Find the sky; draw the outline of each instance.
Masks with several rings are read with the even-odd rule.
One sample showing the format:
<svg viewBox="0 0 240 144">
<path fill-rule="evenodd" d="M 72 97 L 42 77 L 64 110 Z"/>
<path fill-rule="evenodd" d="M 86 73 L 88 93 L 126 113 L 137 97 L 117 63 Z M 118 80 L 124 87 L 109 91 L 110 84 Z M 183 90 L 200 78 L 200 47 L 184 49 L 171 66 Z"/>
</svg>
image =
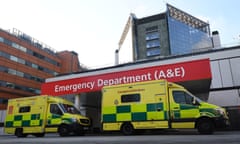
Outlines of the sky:
<svg viewBox="0 0 240 144">
<path fill-rule="evenodd" d="M 11 30 L 15 28 L 28 35 L 48 45 L 57 52 L 65 50 L 74 51 L 78 53 L 80 63 L 89 68 L 96 68 L 114 65 L 115 57 L 115 51 L 118 47 L 118 43 L 130 13 L 134 13 L 139 18 L 153 15 L 165 12 L 167 3 L 192 15 L 210 24 L 210 31 L 219 31 L 222 45 L 240 44 L 240 18 L 239 14 L 240 2 L 239 0 L 0 0 L 0 29 Z M 129 47 L 129 45 L 124 46 Z"/>
</svg>

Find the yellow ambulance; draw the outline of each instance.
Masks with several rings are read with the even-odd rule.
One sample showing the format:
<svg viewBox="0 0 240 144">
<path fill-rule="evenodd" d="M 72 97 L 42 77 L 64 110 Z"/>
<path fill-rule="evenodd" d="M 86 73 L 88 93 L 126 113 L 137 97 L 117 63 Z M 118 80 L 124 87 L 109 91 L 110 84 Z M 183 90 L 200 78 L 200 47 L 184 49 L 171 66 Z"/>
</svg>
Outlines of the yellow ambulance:
<svg viewBox="0 0 240 144">
<path fill-rule="evenodd" d="M 89 118 L 82 116 L 78 110 L 74 107 L 73 103 L 61 98 L 57 97 L 53 97 L 45 95 L 40 96 L 28 97 L 21 98 L 11 99 L 8 102 L 7 112 L 5 121 L 4 126 L 4 132 L 8 134 L 13 134 L 19 137 L 26 137 L 29 133 L 37 137 L 43 137 L 45 133 L 59 133 L 60 136 L 67 136 L 70 134 L 83 135 L 86 129 L 90 126 L 90 122 Z"/>
<path fill-rule="evenodd" d="M 130 135 L 139 130 L 154 129 L 167 129 L 196 128 L 200 134 L 212 134 L 216 128 L 224 127 L 230 124 L 225 109 L 215 105 L 207 103 L 194 96 L 184 88 L 182 86 L 162 80 L 156 80 L 154 81 L 140 82 L 128 84 L 116 85 L 111 86 L 107 86 L 102 89 L 102 116 L 101 120 L 104 131 L 121 131 L 125 135 Z"/>
</svg>

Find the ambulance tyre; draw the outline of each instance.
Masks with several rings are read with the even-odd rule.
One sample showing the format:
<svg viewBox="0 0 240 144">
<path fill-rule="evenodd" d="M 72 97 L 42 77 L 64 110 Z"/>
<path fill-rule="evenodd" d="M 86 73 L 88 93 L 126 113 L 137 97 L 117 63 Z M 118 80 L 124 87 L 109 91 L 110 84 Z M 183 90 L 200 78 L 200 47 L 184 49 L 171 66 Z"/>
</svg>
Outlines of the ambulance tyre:
<svg viewBox="0 0 240 144">
<path fill-rule="evenodd" d="M 21 128 L 16 128 L 15 132 L 15 136 L 20 137 L 18 138 L 22 137 L 26 137 L 27 135 L 28 134 L 23 134 L 23 129 Z"/>
<path fill-rule="evenodd" d="M 130 135 L 134 134 L 134 129 L 131 123 L 127 122 L 128 123 L 123 123 L 121 127 L 121 132 L 125 135 Z"/>
<path fill-rule="evenodd" d="M 207 118 L 204 118 L 200 119 L 197 123 L 197 128 L 199 133 L 202 134 L 213 134 L 214 130 L 214 124 L 211 119 Z"/>
<path fill-rule="evenodd" d="M 60 125 L 58 129 L 58 132 L 61 137 L 68 136 L 69 134 L 69 127 L 66 125 Z"/>
</svg>

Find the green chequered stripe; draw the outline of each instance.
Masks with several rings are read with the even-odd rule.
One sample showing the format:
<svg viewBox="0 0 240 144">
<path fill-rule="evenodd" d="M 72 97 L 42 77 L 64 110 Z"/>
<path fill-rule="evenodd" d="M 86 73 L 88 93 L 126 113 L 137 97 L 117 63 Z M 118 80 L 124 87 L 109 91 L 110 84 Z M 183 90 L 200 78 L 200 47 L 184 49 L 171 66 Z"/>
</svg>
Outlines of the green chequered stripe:
<svg viewBox="0 0 240 144">
<path fill-rule="evenodd" d="M 151 103 L 149 104 L 140 104 L 126 105 L 116 106 L 104 107 L 102 112 L 103 114 L 102 118 L 103 122 L 107 122 L 126 121 L 138 121 L 157 120 L 163 120 L 167 119 L 167 111 L 164 110 L 164 106 L 163 103 Z M 157 109 L 161 109 L 160 113 L 159 111 L 158 113 Z"/>
<path fill-rule="evenodd" d="M 29 115 L 25 114 L 26 115 L 8 115 L 6 118 L 5 127 L 17 127 L 32 126 L 41 126 L 43 122 L 43 121 L 40 114 L 33 114 Z"/>
<path fill-rule="evenodd" d="M 57 126 L 62 123 L 69 124 L 73 123 L 72 118 L 61 116 L 63 115 L 53 114 L 52 113 L 51 118 L 48 119 L 47 124 L 48 125 L 52 125 Z"/>
<path fill-rule="evenodd" d="M 178 110 L 173 110 L 173 117 L 176 119 L 181 119 L 182 118 L 181 111 L 184 110 L 195 110 L 193 109 L 197 110 L 196 109 L 198 110 L 199 109 L 198 106 L 196 106 L 188 104 L 179 104 L 180 109 Z"/>
<path fill-rule="evenodd" d="M 197 106 L 186 104 L 180 104 L 180 110 L 175 110 L 173 111 L 173 115 L 175 119 L 181 119 L 182 117 L 181 111 L 184 110 L 191 110 L 189 111 L 193 110 L 197 110 L 201 114 L 207 115 L 211 117 L 215 117 L 217 114 L 215 110 L 210 108 L 211 109 L 207 108 L 200 108 L 200 110 L 198 106 Z"/>
<path fill-rule="evenodd" d="M 51 117 L 52 118 L 49 118 L 47 123 L 48 125 L 52 125 L 55 124 L 53 125 L 60 124 L 62 120 L 62 119 L 61 115 L 56 114 L 52 114 Z"/>
<path fill-rule="evenodd" d="M 207 115 L 211 117 L 215 117 L 219 115 L 216 110 L 212 108 L 213 109 L 207 108 L 203 108 L 205 109 L 200 109 L 200 113 L 205 113 L 205 115 Z"/>
</svg>

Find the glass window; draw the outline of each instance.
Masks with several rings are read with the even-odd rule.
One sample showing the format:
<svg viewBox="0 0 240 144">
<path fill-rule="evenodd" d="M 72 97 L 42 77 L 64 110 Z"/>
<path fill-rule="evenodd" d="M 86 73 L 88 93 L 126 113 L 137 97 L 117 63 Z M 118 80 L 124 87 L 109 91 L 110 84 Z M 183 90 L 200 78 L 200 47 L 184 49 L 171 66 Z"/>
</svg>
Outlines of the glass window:
<svg viewBox="0 0 240 144">
<path fill-rule="evenodd" d="M 18 60 L 18 58 L 14 56 L 11 55 L 10 58 L 10 60 L 17 62 Z"/>
<path fill-rule="evenodd" d="M 129 94 L 127 95 L 122 95 L 121 97 L 121 101 L 122 103 L 133 102 L 139 102 L 140 100 L 140 94 Z"/>
<path fill-rule="evenodd" d="M 160 45 L 160 41 L 158 40 L 150 40 L 152 41 L 147 41 L 146 44 L 147 49 L 148 48 L 159 47 Z"/>
<path fill-rule="evenodd" d="M 4 66 L 0 66 L 0 71 L 3 72 L 8 72 L 8 68 Z"/>
<path fill-rule="evenodd" d="M 193 100 L 195 98 L 193 97 L 187 93 L 183 91 L 173 91 L 173 97 L 175 102 L 181 104 L 193 104 Z"/>
<path fill-rule="evenodd" d="M 0 42 L 3 42 L 4 40 L 1 36 L 0 38 Z"/>
<path fill-rule="evenodd" d="M 33 56 L 38 57 L 36 58 L 44 59 L 44 56 L 36 52 L 33 52 Z"/>
<path fill-rule="evenodd" d="M 185 104 L 186 102 L 184 94 L 184 92 L 180 91 L 173 91 L 173 96 L 174 100 L 176 103 Z"/>
<path fill-rule="evenodd" d="M 156 48 L 152 49 L 148 49 L 147 52 L 147 56 L 153 56 L 160 55 L 160 49 L 159 48 Z"/>
<path fill-rule="evenodd" d="M 28 51 L 27 50 L 25 47 L 21 46 L 19 46 L 19 50 L 23 51 L 24 52 Z"/>
<path fill-rule="evenodd" d="M 60 105 L 62 109 L 63 110 L 65 111 L 63 112 L 74 114 L 81 114 L 79 110 L 72 105 L 64 104 L 60 104 Z"/>
<path fill-rule="evenodd" d="M 62 114 L 61 110 L 57 104 L 51 104 L 50 107 L 50 113 L 55 114 L 62 115 Z"/>
<path fill-rule="evenodd" d="M 24 77 L 24 73 L 19 71 L 16 71 L 16 75 L 22 77 Z"/>
<path fill-rule="evenodd" d="M 4 38 L 4 43 L 10 46 L 12 45 L 12 41 L 5 39 Z"/>
<path fill-rule="evenodd" d="M 25 107 L 20 107 L 19 109 L 19 113 L 23 113 L 30 112 L 31 107 L 29 106 L 23 106 Z"/>
<path fill-rule="evenodd" d="M 25 60 L 20 58 L 18 58 L 17 62 L 23 64 L 25 64 Z"/>
<path fill-rule="evenodd" d="M 12 69 L 9 68 L 8 71 L 9 74 L 16 75 L 16 70 Z"/>
<path fill-rule="evenodd" d="M 197 50 L 197 49 L 206 48 L 211 48 L 212 46 L 212 41 L 208 33 L 200 30 L 184 23 L 171 17 L 168 17 L 169 36 L 170 46 L 171 55 L 175 55 L 182 54 L 191 53 Z"/>
<path fill-rule="evenodd" d="M 8 103 L 8 99 L 4 98 L 0 98 L 0 104 L 7 104 Z"/>
<path fill-rule="evenodd" d="M 35 93 L 37 94 L 41 94 L 41 91 L 39 89 L 35 89 Z"/>
<path fill-rule="evenodd" d="M 158 30 L 158 26 L 154 26 L 146 28 L 146 32 L 150 32 L 157 31 Z"/>
<path fill-rule="evenodd" d="M 38 65 L 32 63 L 32 67 L 36 69 L 38 69 Z"/>
<path fill-rule="evenodd" d="M 148 40 L 159 39 L 159 33 L 157 32 L 150 32 L 152 33 L 147 33 L 146 36 L 146 40 Z"/>
<path fill-rule="evenodd" d="M 17 49 L 19 49 L 19 45 L 13 42 L 12 44 L 12 48 L 13 47 Z"/>
</svg>

